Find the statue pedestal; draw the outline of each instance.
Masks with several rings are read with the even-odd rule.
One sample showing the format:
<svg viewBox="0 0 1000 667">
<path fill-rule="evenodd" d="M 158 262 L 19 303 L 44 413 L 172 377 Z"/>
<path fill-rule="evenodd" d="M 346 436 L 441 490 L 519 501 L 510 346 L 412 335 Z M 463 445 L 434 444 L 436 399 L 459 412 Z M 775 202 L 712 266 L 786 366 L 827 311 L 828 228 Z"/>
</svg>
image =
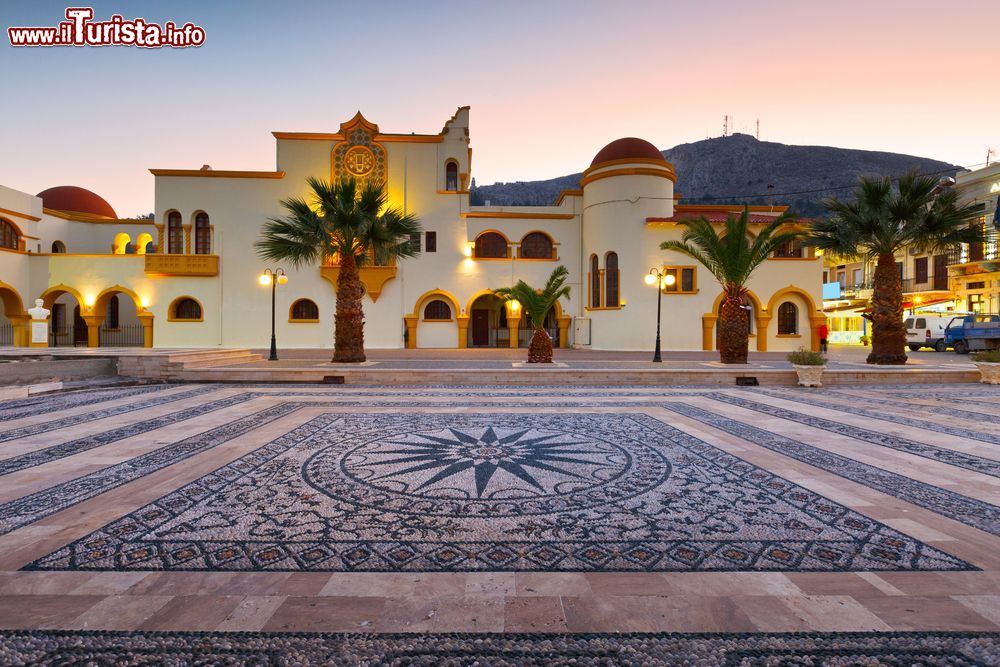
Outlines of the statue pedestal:
<svg viewBox="0 0 1000 667">
<path fill-rule="evenodd" d="M 43 299 L 36 299 L 35 306 L 27 311 L 31 318 L 29 327 L 28 338 L 29 347 L 48 347 L 49 331 L 49 322 L 50 310 L 43 307 Z"/>
</svg>

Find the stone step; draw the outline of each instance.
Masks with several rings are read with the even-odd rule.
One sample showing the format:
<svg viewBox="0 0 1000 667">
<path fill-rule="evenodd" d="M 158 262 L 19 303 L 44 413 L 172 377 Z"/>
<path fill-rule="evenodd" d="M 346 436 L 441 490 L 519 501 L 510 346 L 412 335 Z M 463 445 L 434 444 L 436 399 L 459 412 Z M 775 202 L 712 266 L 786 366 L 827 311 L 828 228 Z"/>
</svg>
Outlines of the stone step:
<svg viewBox="0 0 1000 667">
<path fill-rule="evenodd" d="M 774 369 L 730 370 L 721 369 L 683 370 L 640 369 L 611 372 L 605 369 L 532 369 L 486 370 L 482 369 L 450 370 L 361 368 L 357 369 L 309 369 L 253 367 L 217 367 L 179 370 L 172 378 L 180 381 L 199 382 L 260 382 L 318 383 L 329 377 L 342 377 L 345 384 L 377 385 L 440 384 L 457 386 L 470 385 L 539 385 L 558 384 L 581 385 L 718 386 L 735 386 L 737 378 L 755 377 L 761 385 L 796 385 L 797 377 L 793 370 Z M 823 385 L 868 384 L 931 384 L 977 382 L 980 374 L 975 369 L 939 370 L 898 369 L 894 370 L 831 370 L 824 373 L 822 379 Z"/>
</svg>

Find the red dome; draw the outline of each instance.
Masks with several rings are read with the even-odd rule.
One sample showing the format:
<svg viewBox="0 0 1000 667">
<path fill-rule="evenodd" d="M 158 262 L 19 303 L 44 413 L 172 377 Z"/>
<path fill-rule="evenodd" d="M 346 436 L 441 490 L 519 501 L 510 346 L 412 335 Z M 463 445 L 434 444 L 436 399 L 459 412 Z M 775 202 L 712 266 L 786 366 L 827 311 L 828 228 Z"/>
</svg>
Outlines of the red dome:
<svg viewBox="0 0 1000 667">
<path fill-rule="evenodd" d="M 40 192 L 37 196 L 43 199 L 43 207 L 65 212 L 72 212 L 108 218 L 117 219 L 117 214 L 107 201 L 98 195 L 86 189 L 74 186 L 57 186 Z"/>
<path fill-rule="evenodd" d="M 591 163 L 592 167 L 599 164 L 612 161 L 632 158 L 653 159 L 663 161 L 663 154 L 651 143 L 642 139 L 633 137 L 627 137 L 618 139 L 608 144 L 600 150 Z"/>
</svg>

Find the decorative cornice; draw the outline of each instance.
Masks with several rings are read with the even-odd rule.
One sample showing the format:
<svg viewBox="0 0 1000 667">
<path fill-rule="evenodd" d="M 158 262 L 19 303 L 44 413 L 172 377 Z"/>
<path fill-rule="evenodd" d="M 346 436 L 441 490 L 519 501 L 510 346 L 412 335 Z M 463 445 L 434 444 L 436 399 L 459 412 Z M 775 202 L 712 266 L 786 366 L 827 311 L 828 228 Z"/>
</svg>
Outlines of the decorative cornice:
<svg viewBox="0 0 1000 667">
<path fill-rule="evenodd" d="M 619 176 L 638 175 L 646 175 L 660 177 L 676 183 L 676 175 L 668 163 L 658 169 L 652 168 L 634 167 L 611 169 L 604 171 L 598 171 L 582 178 L 580 184 L 583 187 L 592 182 L 606 178 Z M 628 160 L 631 162 L 637 161 L 635 160 Z"/>
<path fill-rule="evenodd" d="M 515 219 L 574 219 L 577 214 L 527 212 L 523 213 L 511 212 L 485 212 L 466 212 L 460 213 L 460 218 L 492 218 Z"/>
<path fill-rule="evenodd" d="M 41 217 L 36 217 L 31 215 L 4 208 L 0 208 L 0 214 L 4 214 L 13 216 L 37 222 L 37 221 L 41 221 Z"/>
<path fill-rule="evenodd" d="M 149 169 L 150 173 L 156 176 L 181 177 L 231 178 L 283 179 L 286 175 L 284 171 L 245 171 L 186 169 Z"/>
</svg>

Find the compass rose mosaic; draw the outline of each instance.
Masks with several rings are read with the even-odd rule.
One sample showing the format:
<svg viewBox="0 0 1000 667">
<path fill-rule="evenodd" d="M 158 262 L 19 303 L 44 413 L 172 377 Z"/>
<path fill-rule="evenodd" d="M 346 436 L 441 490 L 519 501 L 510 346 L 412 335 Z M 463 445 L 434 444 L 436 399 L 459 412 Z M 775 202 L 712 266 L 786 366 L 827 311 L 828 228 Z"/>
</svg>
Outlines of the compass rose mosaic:
<svg viewBox="0 0 1000 667">
<path fill-rule="evenodd" d="M 648 415 L 564 412 L 527 414 L 401 414 L 321 415 L 213 472 L 28 565 L 26 569 L 131 570 L 511 571 L 874 570 L 974 570 L 969 564 L 717 448 Z"/>
</svg>

